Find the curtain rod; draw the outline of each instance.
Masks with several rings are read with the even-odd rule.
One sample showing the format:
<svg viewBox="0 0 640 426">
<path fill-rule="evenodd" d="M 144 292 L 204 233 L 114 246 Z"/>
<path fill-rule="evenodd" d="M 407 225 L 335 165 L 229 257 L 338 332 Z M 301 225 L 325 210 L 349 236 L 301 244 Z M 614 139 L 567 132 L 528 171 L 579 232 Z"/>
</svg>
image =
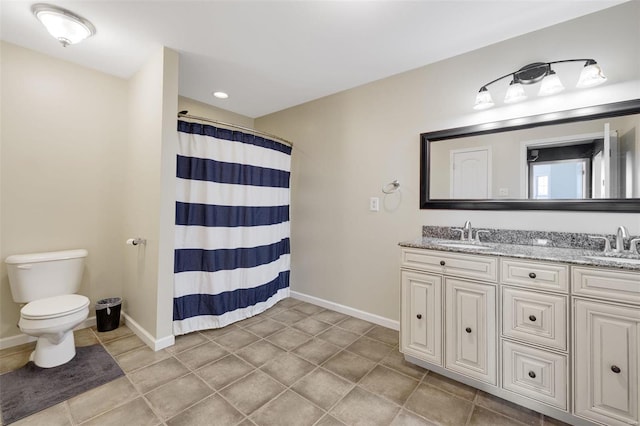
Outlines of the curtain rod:
<svg viewBox="0 0 640 426">
<path fill-rule="evenodd" d="M 218 121 L 202 117 L 197 116 L 189 115 L 187 110 L 178 112 L 178 118 L 184 118 L 206 122 L 233 128 L 250 132 L 256 135 L 263 136 L 274 139 L 287 145 L 290 147 L 293 147 L 293 143 L 287 140 L 277 136 L 267 133 L 256 130 L 246 127 L 234 124 Z"/>
</svg>

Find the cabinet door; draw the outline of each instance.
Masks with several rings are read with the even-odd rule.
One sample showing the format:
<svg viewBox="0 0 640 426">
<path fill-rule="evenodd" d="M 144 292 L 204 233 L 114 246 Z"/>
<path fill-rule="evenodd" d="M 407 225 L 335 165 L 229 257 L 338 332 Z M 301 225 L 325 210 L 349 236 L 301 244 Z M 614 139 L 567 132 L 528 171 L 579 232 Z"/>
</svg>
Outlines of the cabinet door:
<svg viewBox="0 0 640 426">
<path fill-rule="evenodd" d="M 619 425 L 638 424 L 638 363 L 640 320 L 640 309 L 577 299 L 574 304 L 575 314 L 575 349 L 574 353 L 575 373 L 575 414 L 599 422 L 611 425 Z"/>
<path fill-rule="evenodd" d="M 425 361 L 440 365 L 442 365 L 442 277 L 438 275 L 425 274 L 406 271 L 402 271 L 401 322 L 401 345 L 403 353 L 414 356 Z"/>
<path fill-rule="evenodd" d="M 496 385 L 496 299 L 496 288 L 491 285 L 455 279 L 445 278 L 445 309 L 446 313 L 445 328 L 446 343 L 445 352 L 445 358 L 446 368 L 485 382 Z"/>
</svg>

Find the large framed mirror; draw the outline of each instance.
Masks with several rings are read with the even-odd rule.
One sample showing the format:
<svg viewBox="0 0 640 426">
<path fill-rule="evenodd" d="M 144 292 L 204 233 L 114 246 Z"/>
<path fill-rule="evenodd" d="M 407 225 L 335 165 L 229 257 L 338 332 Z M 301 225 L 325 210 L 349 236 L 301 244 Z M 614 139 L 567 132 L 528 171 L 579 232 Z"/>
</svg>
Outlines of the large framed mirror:
<svg viewBox="0 0 640 426">
<path fill-rule="evenodd" d="M 640 99 L 438 131 L 421 134 L 420 209 L 503 210 L 560 210 L 640 212 Z"/>
</svg>

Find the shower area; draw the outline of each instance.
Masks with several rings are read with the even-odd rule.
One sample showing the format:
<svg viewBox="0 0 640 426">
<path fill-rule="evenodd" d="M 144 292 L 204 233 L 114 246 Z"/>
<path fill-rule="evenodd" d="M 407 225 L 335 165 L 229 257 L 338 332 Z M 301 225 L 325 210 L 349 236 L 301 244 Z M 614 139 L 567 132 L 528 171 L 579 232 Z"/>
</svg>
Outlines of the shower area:
<svg viewBox="0 0 640 426">
<path fill-rule="evenodd" d="M 194 331 L 221 327 L 261 313 L 289 295 L 290 255 L 290 173 L 292 145 L 288 141 L 242 127 L 190 115 L 185 110 L 178 115 L 178 144 L 176 182 L 173 324 L 174 336 Z"/>
</svg>

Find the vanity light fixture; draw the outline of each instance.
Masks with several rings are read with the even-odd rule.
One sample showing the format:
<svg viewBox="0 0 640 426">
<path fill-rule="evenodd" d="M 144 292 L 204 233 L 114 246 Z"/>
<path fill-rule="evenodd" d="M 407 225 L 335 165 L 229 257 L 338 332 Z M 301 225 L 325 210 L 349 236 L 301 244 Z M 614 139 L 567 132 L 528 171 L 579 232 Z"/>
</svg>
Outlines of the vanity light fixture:
<svg viewBox="0 0 640 426">
<path fill-rule="evenodd" d="M 538 62 L 527 65 L 516 71 L 506 74 L 483 85 L 477 94 L 474 109 L 479 110 L 486 109 L 495 105 L 487 86 L 511 76 L 511 82 L 508 88 L 504 101 L 506 103 L 513 103 L 525 100 L 527 98 L 523 85 L 529 85 L 542 82 L 537 96 L 545 96 L 555 94 L 564 90 L 564 87 L 559 77 L 552 68 L 552 64 L 572 62 L 583 62 L 584 66 L 576 85 L 577 88 L 588 88 L 604 83 L 607 79 L 600 67 L 594 59 L 570 59 L 542 63 L 544 62 Z"/>
<path fill-rule="evenodd" d="M 47 4 L 39 3 L 33 5 L 31 9 L 36 18 L 43 24 L 49 33 L 65 47 L 71 44 L 75 44 L 95 34 L 96 30 L 93 24 L 87 20 L 68 10 L 57 6 Z"/>
</svg>

